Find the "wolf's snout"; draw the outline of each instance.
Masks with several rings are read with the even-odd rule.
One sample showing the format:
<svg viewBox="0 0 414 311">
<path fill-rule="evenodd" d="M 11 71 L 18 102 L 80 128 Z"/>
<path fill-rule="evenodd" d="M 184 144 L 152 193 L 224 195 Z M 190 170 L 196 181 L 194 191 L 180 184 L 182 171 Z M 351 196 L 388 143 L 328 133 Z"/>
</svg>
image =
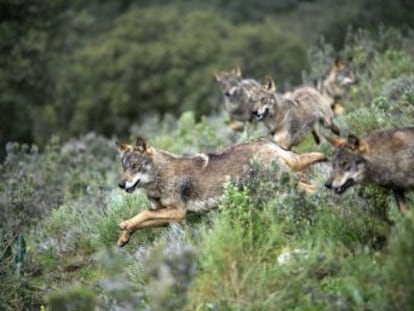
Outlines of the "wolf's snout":
<svg viewBox="0 0 414 311">
<path fill-rule="evenodd" d="M 328 180 L 329 181 L 326 181 L 324 185 L 325 185 L 326 188 L 331 189 L 332 189 L 332 182 Z"/>
<path fill-rule="evenodd" d="M 263 112 L 259 112 L 258 110 L 253 110 L 252 113 L 254 117 L 255 117 L 257 121 L 260 121 L 264 119 L 268 113 L 268 109 L 266 108 L 267 109 Z"/>
<path fill-rule="evenodd" d="M 118 185 L 121 189 L 125 189 L 125 181 L 120 181 Z"/>
</svg>

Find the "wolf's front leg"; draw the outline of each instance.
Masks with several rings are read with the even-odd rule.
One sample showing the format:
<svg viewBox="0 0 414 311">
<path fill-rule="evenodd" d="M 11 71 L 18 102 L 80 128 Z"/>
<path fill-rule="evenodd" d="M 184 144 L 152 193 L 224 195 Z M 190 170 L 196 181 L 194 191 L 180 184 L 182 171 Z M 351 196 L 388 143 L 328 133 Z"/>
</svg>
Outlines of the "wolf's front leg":
<svg viewBox="0 0 414 311">
<path fill-rule="evenodd" d="M 170 207 L 164 208 L 156 210 L 151 210 L 147 209 L 142 211 L 131 219 L 124 221 L 119 224 L 120 229 L 129 231 L 133 231 L 140 228 L 141 224 L 149 220 L 157 220 L 178 221 L 182 221 L 184 218 L 186 213 L 185 209 L 181 208 Z"/>
<path fill-rule="evenodd" d="M 136 230 L 141 228 L 154 227 L 158 227 L 167 225 L 172 222 L 181 222 L 185 219 L 186 210 L 182 208 L 169 207 L 156 210 L 146 210 L 142 211 L 131 219 L 122 222 L 118 225 L 123 231 L 118 241 L 118 245 L 121 246 L 125 245 L 129 240 L 131 234 Z"/>
<path fill-rule="evenodd" d="M 233 131 L 238 132 L 243 132 L 245 125 L 243 122 L 235 120 L 232 120 L 230 126 Z"/>
<path fill-rule="evenodd" d="M 166 226 L 170 224 L 170 220 L 165 220 L 161 219 L 159 220 L 148 220 L 142 223 L 139 227 L 140 228 L 146 228 L 161 227 Z M 117 242 L 118 247 L 122 247 L 128 243 L 132 234 L 134 233 L 134 231 L 122 230 L 122 231 Z"/>
<path fill-rule="evenodd" d="M 148 214 L 150 210 L 143 210 L 135 216 L 127 220 L 123 221 L 118 225 L 121 230 L 125 230 L 131 232 L 134 230 L 139 223 L 141 220 L 141 222 L 146 220 L 148 218 Z"/>
<path fill-rule="evenodd" d="M 292 145 L 291 136 L 286 132 L 288 131 L 280 131 L 273 134 L 273 140 L 281 147 L 289 151 Z"/>
<path fill-rule="evenodd" d="M 118 239 L 117 244 L 120 247 L 122 247 L 126 245 L 129 241 L 131 234 L 131 233 L 125 230 L 123 230 L 120 235 Z"/>
</svg>

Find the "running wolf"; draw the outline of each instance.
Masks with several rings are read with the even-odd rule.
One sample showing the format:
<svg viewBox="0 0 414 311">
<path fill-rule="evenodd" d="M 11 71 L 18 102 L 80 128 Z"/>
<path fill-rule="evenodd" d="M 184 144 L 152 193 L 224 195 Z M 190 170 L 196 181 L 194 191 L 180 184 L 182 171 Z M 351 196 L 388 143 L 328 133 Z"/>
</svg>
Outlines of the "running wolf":
<svg viewBox="0 0 414 311">
<path fill-rule="evenodd" d="M 119 227 L 123 230 L 118 241 L 118 246 L 123 246 L 129 241 L 131 233 L 140 228 L 165 226 L 173 222 L 183 222 L 187 211 L 198 212 L 211 209 L 217 206 L 223 191 L 223 185 L 228 179 L 241 177 L 252 160 L 256 160 L 265 165 L 276 161 L 282 170 L 288 170 L 299 173 L 314 163 L 326 160 L 325 154 L 315 152 L 298 154 L 281 148 L 270 140 L 262 139 L 245 143 L 234 145 L 220 152 L 209 154 L 199 154 L 192 156 L 178 156 L 149 145 L 145 139 L 138 137 L 135 146 L 122 143 L 116 143 L 121 155 L 121 160 L 124 173 L 120 182 L 119 187 L 130 193 L 137 189 L 142 189 L 150 201 L 150 207 L 142 211 L 132 218 L 120 223 Z"/>
<path fill-rule="evenodd" d="M 249 92 L 254 88 L 261 85 L 254 79 L 246 79 L 242 78 L 241 70 L 238 67 L 227 72 L 219 72 L 215 74 L 216 79 L 223 94 L 225 107 L 226 111 L 229 113 L 230 117 L 231 128 L 235 131 L 243 131 L 246 122 L 251 122 L 255 119 L 252 114 L 252 105 L 249 96 Z"/>
<path fill-rule="evenodd" d="M 302 87 L 284 95 L 276 94 L 276 88 L 273 80 L 269 78 L 262 86 L 251 93 L 251 99 L 253 103 L 253 113 L 258 121 L 263 121 L 268 130 L 273 137 L 274 141 L 285 149 L 289 149 L 293 146 L 299 144 L 308 133 L 312 133 L 316 143 L 320 143 L 320 139 L 315 129 L 315 125 L 319 122 L 326 128 L 330 129 L 333 133 L 339 135 L 340 131 L 333 120 L 334 115 L 329 103 L 320 93 L 313 88 L 309 87 Z"/>
<path fill-rule="evenodd" d="M 337 147 L 333 157 L 333 166 L 331 174 L 325 184 L 326 187 L 335 191 L 335 193 L 340 194 L 354 184 L 358 183 L 365 184 L 375 184 L 392 190 L 396 198 L 399 209 L 404 215 L 408 210 L 405 195 L 406 191 L 414 188 L 414 127 L 408 128 L 382 130 L 374 132 L 364 138 L 360 138 L 350 134 L 347 139 L 341 138 L 329 138 L 328 140 Z"/>
<path fill-rule="evenodd" d="M 356 74 L 355 69 L 352 63 L 352 58 L 349 58 L 346 64 L 338 59 L 336 59 L 330 69 L 325 76 L 320 79 L 316 81 L 316 88 L 329 102 L 332 108 L 336 114 L 342 114 L 344 109 L 342 105 L 342 100 L 347 90 L 354 84 L 358 83 L 358 79 Z"/>
</svg>

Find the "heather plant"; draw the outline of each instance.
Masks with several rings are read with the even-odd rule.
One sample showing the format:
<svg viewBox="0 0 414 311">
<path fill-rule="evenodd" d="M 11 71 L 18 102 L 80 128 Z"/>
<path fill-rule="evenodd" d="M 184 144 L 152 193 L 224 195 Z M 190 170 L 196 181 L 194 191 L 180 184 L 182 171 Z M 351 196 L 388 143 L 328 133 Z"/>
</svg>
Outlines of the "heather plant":
<svg viewBox="0 0 414 311">
<path fill-rule="evenodd" d="M 345 194 L 341 199 L 321 188 L 311 195 L 297 189 L 298 179 L 290 174 L 281 172 L 275 167 L 264 169 L 253 164 L 245 180 L 228 184 L 223 199 L 217 218 L 212 227 L 206 227 L 202 231 L 200 262 L 200 274 L 197 276 L 195 286 L 190 293 L 190 309 L 197 308 L 204 310 L 233 308 L 238 309 L 270 309 L 276 306 L 281 309 L 304 308 L 316 306 L 320 309 L 335 309 L 346 310 L 368 307 L 371 303 L 367 297 L 375 296 L 376 302 L 381 298 L 381 287 L 375 287 L 368 290 L 353 269 L 357 265 L 362 264 L 384 247 L 390 233 L 387 221 L 373 211 L 384 204 L 381 194 L 374 190 L 362 196 L 357 195 L 357 189 Z M 297 252 L 287 264 L 278 264 L 278 256 Z M 375 262 L 372 273 L 363 273 L 377 277 L 380 269 Z M 249 284 L 255 284 L 253 289 Z"/>
<path fill-rule="evenodd" d="M 266 169 L 253 162 L 244 177 L 227 183 L 218 209 L 207 213 L 188 216 L 186 225 L 175 224 L 165 228 L 140 230 L 134 233 L 129 244 L 122 250 L 114 247 L 119 234 L 118 223 L 148 207 L 149 203 L 142 192 L 127 194 L 116 187 L 122 169 L 114 142 L 119 139 L 129 141 L 139 134 L 147 137 L 154 146 L 179 154 L 214 151 L 228 145 L 266 135 L 262 128 L 249 128 L 241 134 L 230 132 L 223 113 L 212 116 L 200 116 L 200 111 L 185 110 L 207 90 L 203 88 L 196 94 L 187 93 L 179 119 L 171 114 L 146 116 L 131 126 L 122 120 L 119 126 L 129 128 L 129 137 L 120 136 L 109 139 L 93 133 L 62 142 L 55 136 L 45 148 L 15 143 L 7 144 L 7 156 L 0 168 L 0 296 L 0 310 L 64 310 L 68 309 L 137 310 L 397 310 L 410 310 L 413 296 L 411 262 L 413 226 L 412 213 L 402 218 L 387 190 L 372 186 L 353 186 L 340 196 L 322 187 L 330 171 L 330 163 L 319 163 L 305 173 L 315 188 L 314 193 L 305 193 L 299 186 L 300 176 L 282 171 L 276 164 Z M 321 40 L 319 45 L 309 52 L 310 62 L 309 77 L 319 76 L 335 56 L 352 56 L 360 79 L 345 99 L 345 114 L 339 117 L 343 136 L 349 133 L 363 134 L 380 128 L 412 125 L 414 99 L 413 60 L 410 38 L 395 30 L 382 28 L 376 34 L 362 30 L 350 30 L 343 50 L 336 52 L 328 41 Z M 88 66 L 93 67 L 95 57 L 103 56 L 97 70 L 105 72 L 107 63 L 118 58 L 115 68 L 128 68 L 126 79 L 135 73 L 124 56 L 117 58 L 116 46 L 103 47 L 96 55 L 93 47 L 102 43 L 93 41 L 75 53 L 77 66 L 82 63 L 82 53 L 86 53 Z M 111 84 L 113 88 L 101 85 L 105 92 L 97 95 L 112 99 L 100 113 L 110 107 L 121 120 L 132 98 L 126 98 L 121 86 Z M 97 115 L 84 114 L 95 106 L 89 103 L 100 100 L 93 91 L 87 102 L 78 101 L 80 109 L 71 120 L 76 124 L 101 121 Z M 142 75 L 140 88 L 153 88 L 158 82 L 171 83 L 166 77 L 156 74 L 156 80 Z M 134 25 L 135 10 L 117 21 L 118 25 L 109 32 L 122 32 L 124 21 Z M 199 86 L 212 67 L 204 66 L 186 90 Z M 168 111 L 182 101 L 170 88 L 157 102 L 170 95 Z M 324 142 L 313 148 L 330 155 L 333 148 Z M 178 77 L 173 87 L 179 89 L 184 72 L 171 72 Z M 255 43 L 255 32 L 244 28 L 242 37 L 247 36 Z M 259 69 L 268 68 L 266 60 L 258 57 Z M 210 57 L 197 47 L 195 57 Z M 71 78 L 95 73 L 70 72 Z M 161 46 L 152 57 L 162 59 Z M 61 94 L 68 92 L 60 80 Z M 218 27 L 227 27 L 225 22 L 218 21 Z M 412 207 L 414 202 L 412 193 L 408 200 Z M 200 15 L 187 14 L 190 20 Z M 209 12 L 200 16 L 209 20 Z M 190 37 L 191 30 L 182 30 Z M 150 9 L 144 14 L 155 15 Z M 284 58 L 275 54 L 275 59 Z"/>
<path fill-rule="evenodd" d="M 7 306 L 13 309 L 24 309 L 26 304 L 35 306 L 41 302 L 38 291 L 34 290 L 33 284 L 28 282 L 32 273 L 36 274 L 47 268 L 38 264 L 37 259 L 46 259 L 51 262 L 63 259 L 62 255 L 72 250 L 77 253 L 81 248 L 87 255 L 91 253 L 91 240 L 80 231 L 81 226 L 74 226 L 81 219 L 86 220 L 84 215 L 95 215 L 84 206 L 99 206 L 102 202 L 102 191 L 109 188 L 108 182 L 115 184 L 112 178 L 116 175 L 111 175 L 113 158 L 116 153 L 111 142 L 92 133 L 79 140 L 70 142 L 61 146 L 57 138 L 53 139 L 43 152 L 39 151 L 37 147 L 11 143 L 7 144 L 7 157 L 1 168 L 2 181 L 1 186 L 1 261 L 4 266 L 4 277 L 13 279 L 16 284 L 20 284 L 17 289 L 5 288 L 4 294 L 22 298 Z M 80 207 L 75 215 L 69 207 L 78 204 Z M 37 252 L 27 251 L 32 247 L 37 248 Z M 84 169 L 89 166 L 94 169 Z"/>
<path fill-rule="evenodd" d="M 388 288 L 387 297 L 390 301 L 390 307 L 394 309 L 403 310 L 411 310 L 413 303 L 413 284 L 412 282 L 414 277 L 412 269 L 410 267 L 410 259 L 414 246 L 412 238 L 414 227 L 413 217 L 412 213 L 406 218 L 400 221 L 400 227 L 396 230 L 396 234 L 390 243 L 389 252 L 389 258 L 385 270 L 385 283 Z"/>
<path fill-rule="evenodd" d="M 48 310 L 53 311 L 68 311 L 72 310 L 87 311 L 95 309 L 95 296 L 93 292 L 89 289 L 79 286 L 71 288 L 65 289 L 55 292 L 48 297 Z"/>
<path fill-rule="evenodd" d="M 340 54 L 346 57 L 352 57 L 352 61 L 359 79 L 359 83 L 351 88 L 350 92 L 344 99 L 345 115 L 339 118 L 345 135 L 350 132 L 361 134 L 367 133 L 380 128 L 411 125 L 412 88 L 413 57 L 412 51 L 407 47 L 412 40 L 412 36 L 403 36 L 396 29 L 380 27 L 377 32 L 369 32 L 365 30 L 349 30 L 347 35 L 346 44 Z M 315 63 L 316 68 L 320 67 L 320 55 L 330 55 L 331 47 L 327 44 L 321 44 L 321 48 L 310 51 L 310 63 Z"/>
</svg>

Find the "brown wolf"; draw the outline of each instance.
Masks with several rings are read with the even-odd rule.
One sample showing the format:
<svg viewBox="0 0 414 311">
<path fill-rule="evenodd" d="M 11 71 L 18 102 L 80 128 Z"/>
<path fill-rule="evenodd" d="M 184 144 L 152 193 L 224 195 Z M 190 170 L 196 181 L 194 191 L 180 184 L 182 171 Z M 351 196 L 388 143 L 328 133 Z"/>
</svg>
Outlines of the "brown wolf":
<svg viewBox="0 0 414 311">
<path fill-rule="evenodd" d="M 286 95 L 281 95 L 276 92 L 275 84 L 271 78 L 266 83 L 251 93 L 251 99 L 253 102 L 253 113 L 258 121 L 263 121 L 276 143 L 284 148 L 288 149 L 300 143 L 310 131 L 313 135 L 317 144 L 320 140 L 316 132 L 315 126 L 318 122 L 339 136 L 340 131 L 333 120 L 334 115 L 329 103 L 320 93 L 313 88 L 309 87 L 302 87 L 293 91 Z"/>
<path fill-rule="evenodd" d="M 151 203 L 150 207 L 128 220 L 122 222 L 118 225 L 123 231 L 118 241 L 119 246 L 125 245 L 129 240 L 131 234 L 138 229 L 148 227 L 158 227 L 166 225 L 172 222 L 180 222 L 184 220 L 187 211 L 197 212 L 210 209 L 217 206 L 223 191 L 223 185 L 230 178 L 236 178 L 242 176 L 252 159 L 264 164 L 269 164 L 273 161 L 277 162 L 282 169 L 298 172 L 317 162 L 326 160 L 324 154 L 318 152 L 299 154 L 284 150 L 269 140 L 263 139 L 231 146 L 227 149 L 220 152 L 209 154 L 200 154 L 192 156 L 178 156 L 151 146 L 142 138 L 138 137 L 135 146 L 117 143 L 118 148 L 121 153 L 121 158 L 124 174 L 119 186 L 127 192 L 132 192 L 138 188 L 143 190 Z"/>
<path fill-rule="evenodd" d="M 316 81 L 316 88 L 329 103 L 336 114 L 342 114 L 344 109 L 342 103 L 343 98 L 346 92 L 350 87 L 352 85 L 358 83 L 358 79 L 352 62 L 352 58 L 349 58 L 346 63 L 336 59 L 330 69 L 325 76 L 320 79 Z"/>
<path fill-rule="evenodd" d="M 368 183 L 379 185 L 392 190 L 395 196 L 400 211 L 404 213 L 408 210 L 405 198 L 405 191 L 414 188 L 414 127 L 409 128 L 382 130 L 374 132 L 364 138 L 360 138 L 353 135 L 349 135 L 348 139 L 338 138 L 330 138 L 329 141 L 333 144 L 338 147 L 334 154 L 332 172 L 325 186 L 340 194 L 354 184 L 359 183 L 365 184 Z"/>
<path fill-rule="evenodd" d="M 216 73 L 215 76 L 218 83 L 223 94 L 225 109 L 229 113 L 230 117 L 231 128 L 235 131 L 243 131 L 246 122 L 251 122 L 255 120 L 252 114 L 252 104 L 249 97 L 249 92 L 254 88 L 261 85 L 254 79 L 246 79 L 242 78 L 241 70 L 238 67 L 227 72 L 225 71 Z"/>
</svg>

